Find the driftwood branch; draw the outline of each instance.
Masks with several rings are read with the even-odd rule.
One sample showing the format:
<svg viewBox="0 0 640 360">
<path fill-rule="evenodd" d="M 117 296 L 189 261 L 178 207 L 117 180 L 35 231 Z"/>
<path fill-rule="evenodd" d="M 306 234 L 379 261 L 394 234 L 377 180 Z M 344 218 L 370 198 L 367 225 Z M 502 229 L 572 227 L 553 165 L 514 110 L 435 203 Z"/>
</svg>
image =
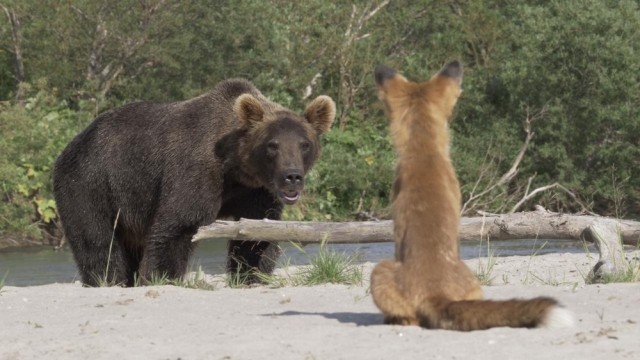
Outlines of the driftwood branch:
<svg viewBox="0 0 640 360">
<path fill-rule="evenodd" d="M 622 274 L 627 270 L 629 265 L 620 241 L 620 230 L 617 223 L 605 223 L 597 221 L 585 229 L 584 236 L 585 239 L 595 244 L 598 250 L 600 256 L 598 261 L 588 275 L 587 281 L 591 283 L 600 282 L 605 279 L 608 275 Z"/>
<path fill-rule="evenodd" d="M 538 207 L 537 211 L 505 214 L 485 214 L 479 217 L 466 217 L 461 219 L 459 238 L 463 240 L 502 240 L 538 238 L 549 239 L 585 240 L 594 243 L 600 254 L 599 260 L 589 274 L 587 282 L 600 282 L 605 276 L 624 272 L 626 261 L 622 244 L 640 246 L 640 222 L 589 215 L 573 215 L 553 213 Z M 295 242 L 304 244 L 324 242 L 330 243 L 369 243 L 393 241 L 392 220 L 357 222 L 308 222 L 240 219 L 240 221 L 218 221 L 208 226 L 201 227 L 191 241 L 198 241 L 208 239 L 255 241 Z"/>
<path fill-rule="evenodd" d="M 191 241 L 196 241 L 208 239 L 237 240 L 260 240 L 282 242 L 295 242 L 304 244 L 324 242 L 333 243 L 364 243 L 387 242 L 393 241 L 391 221 L 337 222 L 278 221 L 265 219 L 259 220 L 242 219 L 238 221 L 217 221 L 210 225 L 201 227 Z"/>
<path fill-rule="evenodd" d="M 508 214 L 487 214 L 477 217 L 462 217 L 459 236 L 462 241 L 529 239 L 534 238 L 547 239 L 583 240 L 583 231 L 596 222 L 618 226 L 622 243 L 637 246 L 640 242 L 640 222 L 631 220 L 622 220 L 600 216 L 561 214 L 539 209 L 537 211 Z M 393 242 L 392 221 L 340 222 L 314 222 L 257 220 L 241 219 L 240 221 L 218 221 L 210 225 L 201 227 L 194 237 L 193 242 L 208 239 L 233 240 L 252 240 L 307 243 L 318 243 L 324 240 L 329 243 L 360 243 Z"/>
</svg>

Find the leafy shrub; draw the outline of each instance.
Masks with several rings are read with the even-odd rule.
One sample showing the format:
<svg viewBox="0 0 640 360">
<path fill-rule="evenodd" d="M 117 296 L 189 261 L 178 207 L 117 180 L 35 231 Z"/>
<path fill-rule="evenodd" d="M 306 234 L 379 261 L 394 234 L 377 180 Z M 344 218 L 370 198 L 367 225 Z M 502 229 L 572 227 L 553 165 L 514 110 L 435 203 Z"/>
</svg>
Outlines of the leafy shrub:
<svg viewBox="0 0 640 360">
<path fill-rule="evenodd" d="M 52 193 L 51 182 L 51 171 L 56 157 L 76 133 L 92 118 L 89 112 L 70 109 L 67 104 L 56 99 L 55 92 L 45 90 L 47 84 L 41 83 L 37 92 L 23 103 L 1 105 L 0 114 L 0 132 L 4 135 L 0 139 L 0 151 L 3 155 L 0 160 L 0 236 L 26 236 L 36 239 L 42 239 L 41 226 L 51 226 L 56 217 L 55 204 Z"/>
<path fill-rule="evenodd" d="M 285 217 L 291 219 L 318 220 L 341 220 L 352 219 L 357 212 L 367 212 L 381 216 L 387 215 L 394 170 L 395 153 L 387 135 L 388 131 L 385 126 L 354 126 L 344 131 L 334 129 L 323 137 L 323 150 L 320 158 L 305 181 L 307 195 L 301 206 L 286 210 Z"/>
</svg>

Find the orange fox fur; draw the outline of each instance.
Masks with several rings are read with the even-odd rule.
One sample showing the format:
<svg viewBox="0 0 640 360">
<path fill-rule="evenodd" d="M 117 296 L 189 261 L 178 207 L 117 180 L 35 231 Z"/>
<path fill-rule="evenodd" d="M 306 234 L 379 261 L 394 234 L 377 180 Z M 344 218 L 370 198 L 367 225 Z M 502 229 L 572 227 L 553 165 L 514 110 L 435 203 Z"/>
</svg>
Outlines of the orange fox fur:
<svg viewBox="0 0 640 360">
<path fill-rule="evenodd" d="M 390 121 L 390 131 L 398 156 L 393 198 L 394 218 L 395 261 L 382 261 L 374 268 L 371 278 L 371 291 L 374 302 L 382 312 L 386 323 L 466 331 L 502 326 L 517 327 L 557 326 L 571 325 L 571 313 L 559 307 L 555 299 L 541 297 L 530 300 L 515 300 L 498 301 L 482 300 L 482 291 L 478 280 L 460 258 L 458 238 L 461 196 L 458 182 L 449 154 L 448 122 L 461 91 L 462 65 L 454 60 L 429 80 L 422 83 L 412 83 L 392 69 L 380 65 L 375 72 L 379 97 L 385 105 L 385 111 Z"/>
</svg>

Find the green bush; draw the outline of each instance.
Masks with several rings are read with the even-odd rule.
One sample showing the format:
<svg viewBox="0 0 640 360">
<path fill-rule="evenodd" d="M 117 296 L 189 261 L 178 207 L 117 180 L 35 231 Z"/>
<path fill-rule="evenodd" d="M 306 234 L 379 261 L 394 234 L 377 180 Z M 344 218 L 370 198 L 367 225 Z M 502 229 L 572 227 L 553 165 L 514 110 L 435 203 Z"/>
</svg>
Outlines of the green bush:
<svg viewBox="0 0 640 360">
<path fill-rule="evenodd" d="M 0 110 L 0 132 L 4 135 L 0 139 L 0 176 L 0 236 L 26 236 L 36 239 L 42 239 L 41 227 L 49 226 L 56 216 L 51 184 L 51 170 L 57 156 L 71 139 L 91 118 L 91 114 L 81 110 L 73 110 L 56 98 L 55 92 L 45 90 L 46 84 L 43 83 L 35 94 L 23 102 L 14 104 L 4 104 Z"/>
<path fill-rule="evenodd" d="M 305 181 L 307 195 L 302 205 L 286 210 L 285 217 L 291 219 L 318 220 L 341 220 L 352 219 L 357 212 L 368 212 L 378 216 L 386 216 L 388 212 L 395 157 L 385 125 L 354 126 L 344 131 L 335 129 L 326 134 L 323 139 L 323 150 L 320 158 Z"/>
<path fill-rule="evenodd" d="M 244 77 L 254 82 L 269 98 L 300 111 L 306 89 L 312 90 L 309 98 L 325 93 L 336 100 L 340 117 L 334 130 L 323 137 L 324 152 L 309 176 L 303 203 L 285 211 L 286 219 L 325 220 L 348 220 L 357 212 L 370 212 L 379 217 L 388 215 L 395 154 L 387 137 L 387 123 L 377 106 L 372 70 L 379 62 L 396 67 L 410 79 L 423 81 L 447 61 L 458 58 L 466 65 L 463 90 L 452 126 L 452 156 L 462 187 L 463 201 L 489 187 L 509 169 L 525 137 L 522 124 L 528 109 L 533 114 L 545 111 L 532 128 L 534 136 L 514 178 L 502 186 L 492 188 L 471 207 L 492 212 L 508 211 L 529 190 L 558 182 L 574 193 L 579 202 L 562 191 L 548 190 L 525 203 L 521 211 L 539 204 L 556 211 L 579 211 L 584 207 L 599 214 L 634 218 L 640 216 L 640 56 L 640 13 L 637 1 L 588 0 L 580 2 L 541 2 L 536 0 L 483 2 L 392 1 L 374 14 L 370 13 L 379 2 L 360 0 L 349 2 L 308 1 L 304 2 L 237 1 L 214 7 L 192 0 L 182 2 L 178 12 L 168 1 L 150 9 L 128 0 L 106 8 L 96 1 L 80 1 L 71 12 L 66 6 L 42 7 L 41 1 L 27 0 L 6 4 L 21 20 L 21 42 L 15 45 L 10 22 L 0 15 L 0 102 L 0 235 L 39 236 L 41 226 L 54 216 L 49 174 L 54 160 L 66 143 L 92 119 L 95 112 L 140 99 L 166 101 L 179 100 L 203 93 L 223 78 Z M 34 84 L 43 76 L 55 91 L 43 83 L 30 88 L 19 82 L 15 68 L 14 45 L 22 47 L 26 81 Z M 103 20 L 104 31 L 96 31 L 96 19 Z M 16 102 L 16 93 L 30 94 Z"/>
</svg>

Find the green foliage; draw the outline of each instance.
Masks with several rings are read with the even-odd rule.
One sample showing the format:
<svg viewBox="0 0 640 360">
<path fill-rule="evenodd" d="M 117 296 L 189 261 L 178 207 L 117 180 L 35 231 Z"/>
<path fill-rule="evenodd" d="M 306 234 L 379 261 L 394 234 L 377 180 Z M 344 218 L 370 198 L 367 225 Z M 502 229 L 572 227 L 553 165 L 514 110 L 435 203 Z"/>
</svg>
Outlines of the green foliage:
<svg viewBox="0 0 640 360">
<path fill-rule="evenodd" d="M 523 172 L 529 174 L 538 173 L 537 185 L 558 181 L 579 192 L 585 202 L 592 204 L 593 210 L 602 214 L 613 215 L 612 198 L 614 185 L 611 180 L 611 172 L 630 187 L 627 192 L 633 203 L 619 210 L 625 214 L 632 212 L 638 214 L 638 202 L 640 145 L 637 135 L 640 126 L 640 89 L 637 85 L 640 71 L 640 60 L 632 54 L 637 53 L 640 35 L 633 29 L 640 25 L 640 14 L 637 2 L 626 1 L 620 2 L 585 1 L 578 4 L 557 3 L 545 5 L 523 5 L 516 8 L 522 21 L 511 22 L 509 27 L 514 35 L 510 42 L 514 54 L 502 65 L 501 72 L 510 100 L 505 106 L 513 111 L 525 104 L 534 108 L 548 107 L 548 114 L 536 127 L 536 141 Z M 553 207 L 576 210 L 568 201 L 559 206 L 548 199 L 546 203 Z"/>
<path fill-rule="evenodd" d="M 64 102 L 60 102 L 51 91 L 45 89 L 46 84 L 42 83 L 33 96 L 26 99 L 24 104 L 5 104 L 0 112 L 0 132 L 4 135 L 0 139 L 0 174 L 0 236 L 18 235 L 41 238 L 40 226 L 45 226 L 55 220 L 56 214 L 51 185 L 51 170 L 56 157 L 68 142 L 91 119 L 91 114 L 80 110 L 71 110 Z"/>
<path fill-rule="evenodd" d="M 322 0 L 295 2 L 277 0 L 220 2 L 198 1 L 121 1 L 116 3 L 82 0 L 46 7 L 36 0 L 4 1 L 20 20 L 18 29 L 1 13 L 0 19 L 0 236 L 39 236 L 39 226 L 56 219 L 50 186 L 50 172 L 58 152 L 99 112 L 133 100 L 180 100 L 202 93 L 221 80 L 234 77 L 249 78 L 270 98 L 300 112 L 311 98 L 324 93 L 335 98 L 339 109 L 334 130 L 325 136 L 323 155 L 308 178 L 304 204 L 286 210 L 285 218 L 313 220 L 345 220 L 362 211 L 387 216 L 395 155 L 387 137 L 387 123 L 375 97 L 372 69 L 379 62 L 398 68 L 410 79 L 425 80 L 445 62 L 458 57 L 465 63 L 464 89 L 452 126 L 453 138 L 452 155 L 460 179 L 464 201 L 486 190 L 470 210 L 507 211 L 531 189 L 558 182 L 571 191 L 588 209 L 601 214 L 628 217 L 640 217 L 640 56 L 640 13 L 637 1 L 588 0 L 580 2 L 498 1 L 491 2 L 393 1 L 373 12 L 382 1 L 329 2 Z M 551 189 L 530 200 L 522 209 L 538 204 L 560 211 L 583 210 L 571 196 Z M 534 116 L 533 136 L 516 175 L 501 186 L 492 186 L 508 171 L 526 136 L 522 122 Z M 18 83 L 16 48 L 20 48 L 26 79 Z M 14 30 L 20 31 L 20 42 L 12 36 Z"/>
<path fill-rule="evenodd" d="M 16 88 L 16 84 L 15 80 L 12 75 L 11 62 L 11 57 L 9 52 L 1 48 L 0 49 L 0 99 L 7 99 L 11 97 L 12 91 Z"/>
<path fill-rule="evenodd" d="M 287 217 L 291 219 L 306 220 L 318 219 L 327 221 L 351 218 L 359 211 L 365 211 L 386 215 L 389 203 L 395 155 L 384 127 L 367 126 L 362 128 L 354 127 L 344 131 L 334 130 L 326 134 L 321 157 L 305 181 L 307 191 L 310 195 L 303 205 L 293 209 L 287 209 Z"/>
</svg>

